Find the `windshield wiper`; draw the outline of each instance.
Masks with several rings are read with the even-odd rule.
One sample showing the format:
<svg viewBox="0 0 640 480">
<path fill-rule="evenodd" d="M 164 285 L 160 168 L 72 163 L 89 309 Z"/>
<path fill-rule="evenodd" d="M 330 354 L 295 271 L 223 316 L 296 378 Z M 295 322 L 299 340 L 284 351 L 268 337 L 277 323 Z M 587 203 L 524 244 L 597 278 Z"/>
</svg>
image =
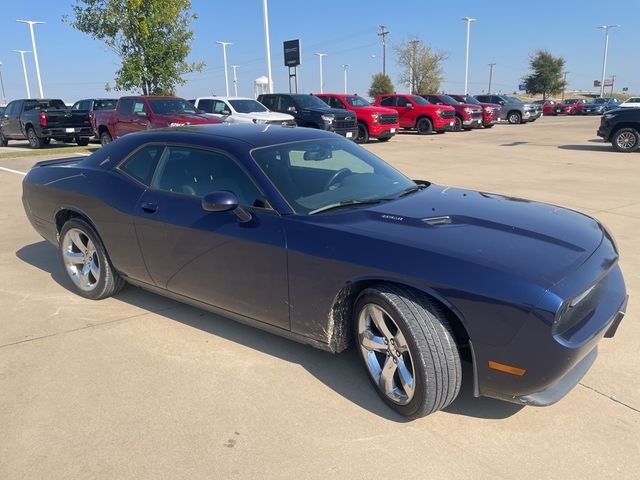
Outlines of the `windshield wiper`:
<svg viewBox="0 0 640 480">
<path fill-rule="evenodd" d="M 397 194 L 391 197 L 385 197 L 379 200 L 393 200 L 404 196 L 423 189 L 427 187 L 427 185 L 421 184 L 417 184 L 406 188 Z"/>
<path fill-rule="evenodd" d="M 332 204 L 327 205 L 316 209 L 309 212 L 308 215 L 313 215 L 325 211 L 349 206 L 358 205 L 377 204 L 384 200 L 382 199 L 375 199 L 361 200 L 356 199 L 352 200 L 348 200 Z"/>
</svg>

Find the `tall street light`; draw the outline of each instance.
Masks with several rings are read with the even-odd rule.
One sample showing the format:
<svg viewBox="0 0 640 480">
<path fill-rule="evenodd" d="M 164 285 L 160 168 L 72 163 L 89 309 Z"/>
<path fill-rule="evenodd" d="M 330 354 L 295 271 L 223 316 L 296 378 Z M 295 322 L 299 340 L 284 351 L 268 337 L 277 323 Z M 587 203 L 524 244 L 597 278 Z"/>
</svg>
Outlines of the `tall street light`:
<svg viewBox="0 0 640 480">
<path fill-rule="evenodd" d="M 220 41 L 216 41 L 216 43 L 222 46 L 223 50 L 224 71 L 225 77 L 226 95 L 228 98 L 229 94 L 229 88 L 228 75 L 227 60 L 226 47 L 229 45 L 233 45 L 233 43 Z"/>
<path fill-rule="evenodd" d="M 263 0 L 263 16 L 265 36 L 266 56 L 267 61 L 268 79 L 268 89 L 269 93 L 273 93 L 273 89 L 272 70 L 271 66 L 270 45 L 269 27 L 268 16 L 268 11 L 267 0 Z"/>
<path fill-rule="evenodd" d="M 237 68 L 239 68 L 239 65 L 231 65 L 231 66 L 233 70 L 233 78 L 234 90 L 234 94 L 237 98 L 238 94 L 238 87 L 237 72 Z"/>
<path fill-rule="evenodd" d="M 607 58 L 608 48 L 608 43 L 609 29 L 617 27 L 620 27 L 620 25 L 602 25 L 602 26 L 595 27 L 599 29 L 604 29 L 605 33 L 605 44 L 603 62 L 601 84 L 600 97 L 604 97 L 604 85 L 605 79 Z"/>
<path fill-rule="evenodd" d="M 40 98 L 44 98 L 43 90 L 40 72 L 36 45 L 35 40 L 33 25 L 46 23 L 42 21 L 22 20 L 18 19 L 17 22 L 27 24 L 29 25 L 31 38 L 32 42 L 32 49 L 34 56 L 37 77 L 39 89 Z"/>
<path fill-rule="evenodd" d="M 466 43 L 465 66 L 465 75 L 464 90 L 464 94 L 467 95 L 468 93 L 468 76 L 469 56 L 470 34 L 470 26 L 471 22 L 474 22 L 478 20 L 468 17 L 463 17 L 462 20 L 466 22 L 467 26 L 466 27 Z"/>
<path fill-rule="evenodd" d="M 6 105 L 6 98 L 4 85 L 3 80 L 1 67 L 3 65 L 1 61 L 0 62 L 0 82 L 2 89 L 2 94 L 3 104 Z"/>
<path fill-rule="evenodd" d="M 27 72 L 24 55 L 26 53 L 30 53 L 30 51 L 20 50 L 14 50 L 14 52 L 18 53 L 21 55 L 23 70 L 27 94 L 27 98 L 31 99 L 31 96 L 28 79 Z"/>
<path fill-rule="evenodd" d="M 320 77 L 320 93 L 323 93 L 323 57 L 327 55 L 328 54 L 322 53 L 314 53 L 319 57 Z"/>
<path fill-rule="evenodd" d="M 491 92 L 492 79 L 492 75 L 493 67 L 497 64 L 495 63 L 491 63 L 487 65 L 489 65 L 490 69 L 489 81 L 487 94 L 490 94 Z"/>
<path fill-rule="evenodd" d="M 347 64 L 343 64 L 345 65 L 342 65 L 344 72 L 344 92 L 346 95 L 348 91 L 347 86 L 347 72 L 349 65 Z"/>
</svg>

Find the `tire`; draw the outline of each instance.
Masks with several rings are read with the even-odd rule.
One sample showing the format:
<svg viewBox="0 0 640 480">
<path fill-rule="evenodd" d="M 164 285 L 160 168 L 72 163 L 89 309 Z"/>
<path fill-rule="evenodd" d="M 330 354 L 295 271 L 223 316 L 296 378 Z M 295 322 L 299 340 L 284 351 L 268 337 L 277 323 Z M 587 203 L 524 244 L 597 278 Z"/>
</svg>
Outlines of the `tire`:
<svg viewBox="0 0 640 480">
<path fill-rule="evenodd" d="M 518 124 L 522 123 L 522 117 L 520 113 L 516 111 L 512 112 L 510 112 L 507 119 L 509 124 Z"/>
<path fill-rule="evenodd" d="M 40 149 L 44 144 L 44 142 L 42 138 L 38 137 L 33 127 L 29 127 L 27 131 L 27 137 L 29 142 L 30 148 L 35 149 Z"/>
<path fill-rule="evenodd" d="M 430 119 L 425 117 L 419 119 L 416 125 L 416 129 L 419 134 L 423 135 L 427 135 L 432 133 L 433 129 L 433 125 Z"/>
<path fill-rule="evenodd" d="M 8 146 L 8 144 L 9 140 L 3 135 L 1 131 L 0 132 L 0 147 L 4 147 Z"/>
<path fill-rule="evenodd" d="M 42 140 L 42 144 L 45 145 L 49 145 L 51 141 L 51 138 L 43 138 Z"/>
<path fill-rule="evenodd" d="M 425 416 L 447 407 L 457 396 L 460 390 L 462 377 L 460 356 L 451 328 L 441 307 L 425 294 L 405 287 L 383 284 L 364 290 L 358 298 L 355 308 L 354 329 L 357 350 L 371 381 L 379 395 L 394 411 L 403 416 L 413 418 Z"/>
<path fill-rule="evenodd" d="M 87 137 L 76 137 L 76 139 L 75 140 L 78 146 L 87 146 L 89 143 L 89 138 Z"/>
<path fill-rule="evenodd" d="M 640 134 L 635 128 L 621 128 L 614 133 L 611 138 L 611 142 L 614 149 L 619 152 L 628 153 L 636 151 L 640 148 Z"/>
<path fill-rule="evenodd" d="M 102 146 L 104 146 L 112 142 L 112 138 L 108 131 L 103 131 L 100 135 L 100 142 Z"/>
<path fill-rule="evenodd" d="M 378 138 L 378 141 L 381 142 L 385 142 L 389 141 L 392 137 L 390 136 L 386 136 L 388 137 L 382 137 Z"/>
<path fill-rule="evenodd" d="M 105 249 L 97 233 L 85 220 L 78 218 L 73 218 L 64 224 L 60 232 L 59 251 L 59 257 L 65 272 L 70 281 L 73 291 L 82 297 L 95 300 L 106 298 L 115 294 L 123 288 L 125 282 L 114 269 L 108 257 Z"/>
<path fill-rule="evenodd" d="M 484 128 L 487 129 L 491 128 L 496 124 L 490 124 L 486 125 L 483 125 Z"/>
<path fill-rule="evenodd" d="M 458 131 L 462 131 L 463 127 L 463 121 L 461 117 L 456 115 L 455 118 L 455 122 L 453 127 L 453 131 L 460 132 Z"/>
<path fill-rule="evenodd" d="M 359 121 L 358 126 L 358 131 L 357 135 L 355 139 L 355 142 L 359 144 L 363 144 L 368 142 L 370 137 L 369 136 L 367 125 Z"/>
</svg>

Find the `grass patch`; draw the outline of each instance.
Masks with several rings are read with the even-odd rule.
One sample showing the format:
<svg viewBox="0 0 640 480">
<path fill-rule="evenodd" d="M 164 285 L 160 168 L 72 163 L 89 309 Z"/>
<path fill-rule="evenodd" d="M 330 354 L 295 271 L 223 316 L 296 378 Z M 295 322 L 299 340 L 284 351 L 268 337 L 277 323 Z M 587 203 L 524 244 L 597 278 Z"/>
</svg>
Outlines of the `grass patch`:
<svg viewBox="0 0 640 480">
<path fill-rule="evenodd" d="M 78 146 L 57 146 L 45 147 L 41 149 L 31 149 L 27 147 L 22 150 L 5 150 L 0 147 L 0 160 L 5 159 L 10 159 L 24 157 L 47 156 L 70 156 L 76 154 L 89 154 L 101 147 L 94 144 L 82 147 Z"/>
</svg>

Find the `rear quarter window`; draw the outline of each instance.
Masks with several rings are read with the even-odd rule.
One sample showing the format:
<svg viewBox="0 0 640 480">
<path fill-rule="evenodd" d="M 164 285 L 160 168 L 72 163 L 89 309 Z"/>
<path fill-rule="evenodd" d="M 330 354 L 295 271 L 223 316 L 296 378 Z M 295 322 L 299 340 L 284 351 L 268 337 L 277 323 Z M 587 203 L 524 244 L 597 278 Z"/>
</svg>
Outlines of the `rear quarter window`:
<svg viewBox="0 0 640 480">
<path fill-rule="evenodd" d="M 158 145 L 144 147 L 139 150 L 122 163 L 118 168 L 129 176 L 133 178 L 144 185 L 149 186 L 159 159 L 165 147 Z"/>
</svg>

